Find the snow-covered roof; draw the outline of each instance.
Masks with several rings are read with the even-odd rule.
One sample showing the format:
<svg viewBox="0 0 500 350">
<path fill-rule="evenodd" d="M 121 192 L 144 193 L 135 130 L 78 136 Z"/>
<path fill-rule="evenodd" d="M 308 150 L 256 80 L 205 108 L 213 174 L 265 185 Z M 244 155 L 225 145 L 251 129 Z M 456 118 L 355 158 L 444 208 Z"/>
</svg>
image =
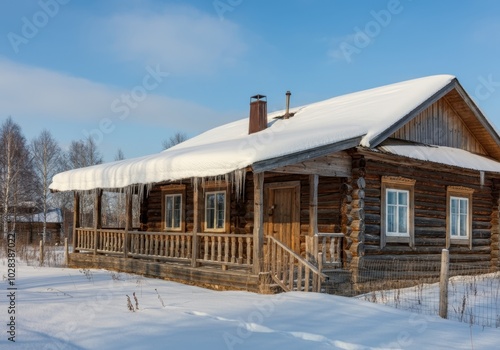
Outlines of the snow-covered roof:
<svg viewBox="0 0 500 350">
<path fill-rule="evenodd" d="M 97 188 L 123 188 L 131 185 L 146 184 L 177 180 L 194 177 L 205 177 L 220 176 L 242 170 L 256 163 L 343 142 L 347 140 L 356 140 L 360 146 L 370 147 L 373 140 L 379 140 L 381 135 L 438 93 L 450 85 L 456 78 L 450 75 L 437 75 L 402 82 L 336 97 L 323 101 L 291 109 L 295 114 L 291 119 L 275 119 L 285 111 L 277 111 L 268 115 L 268 128 L 260 132 L 248 135 L 248 118 L 240 120 L 215 128 L 160 153 L 138 158 L 109 163 L 65 172 L 56 175 L 50 188 L 57 191 L 80 190 L 89 190 Z"/>
<path fill-rule="evenodd" d="M 425 145 L 409 144 L 384 144 L 376 148 L 383 152 L 401 156 L 418 160 L 426 161 L 467 169 L 491 172 L 500 173 L 500 163 L 492 159 L 460 149 L 443 146 Z"/>
</svg>

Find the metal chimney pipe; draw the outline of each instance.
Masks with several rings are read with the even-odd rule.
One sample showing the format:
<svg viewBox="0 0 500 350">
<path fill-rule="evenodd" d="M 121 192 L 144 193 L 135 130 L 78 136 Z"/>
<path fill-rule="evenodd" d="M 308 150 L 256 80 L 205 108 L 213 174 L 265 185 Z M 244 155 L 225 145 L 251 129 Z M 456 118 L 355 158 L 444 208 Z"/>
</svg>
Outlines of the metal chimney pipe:
<svg viewBox="0 0 500 350">
<path fill-rule="evenodd" d="M 291 93 L 292 92 L 288 91 L 286 93 L 286 111 L 284 116 L 282 117 L 285 119 L 289 119 L 290 115 L 289 111 L 290 103 L 290 99 Z"/>
</svg>

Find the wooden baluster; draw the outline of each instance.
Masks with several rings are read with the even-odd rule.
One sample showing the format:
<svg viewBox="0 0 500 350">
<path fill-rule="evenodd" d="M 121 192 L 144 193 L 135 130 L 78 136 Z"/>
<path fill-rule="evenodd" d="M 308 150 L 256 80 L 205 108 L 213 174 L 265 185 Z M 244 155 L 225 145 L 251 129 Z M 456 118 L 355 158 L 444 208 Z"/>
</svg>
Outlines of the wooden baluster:
<svg viewBox="0 0 500 350">
<path fill-rule="evenodd" d="M 187 240 L 186 247 L 186 257 L 187 259 L 191 259 L 192 257 L 192 236 L 187 236 L 186 239 Z"/>
<path fill-rule="evenodd" d="M 185 235 L 182 235 L 181 238 L 181 256 L 179 257 L 184 258 L 186 257 L 185 252 L 185 250 L 186 246 L 185 248 L 186 242 Z"/>
<path fill-rule="evenodd" d="M 178 258 L 180 256 L 181 252 L 181 237 L 179 236 L 175 236 L 175 257 Z"/>
<path fill-rule="evenodd" d="M 310 278 L 310 271 L 309 267 L 305 266 L 304 271 L 305 283 L 304 292 L 309 292 Z"/>
<path fill-rule="evenodd" d="M 321 253 L 323 253 L 323 257 L 328 260 L 327 256 L 326 255 L 327 250 L 326 247 L 328 245 L 327 241 L 327 237 L 326 236 L 322 236 L 324 237 L 321 237 Z"/>
<path fill-rule="evenodd" d="M 336 256 L 337 258 L 336 245 L 338 239 L 334 237 L 331 237 L 330 240 L 330 252 L 329 250 L 330 255 L 330 259 L 325 259 L 325 261 L 327 261 L 330 263 L 336 263 L 337 261 Z"/>
<path fill-rule="evenodd" d="M 218 262 L 222 262 L 222 237 L 218 236 L 220 237 L 217 237 L 217 260 Z"/>
<path fill-rule="evenodd" d="M 229 237 L 225 237 L 224 240 L 224 262 L 229 262 L 229 249 L 230 245 L 229 241 Z"/>
<path fill-rule="evenodd" d="M 289 270 L 290 268 L 289 277 L 289 289 L 292 290 L 293 290 L 294 282 L 294 265 L 295 259 L 293 255 L 291 254 L 290 253 L 289 262 Z"/>
<path fill-rule="evenodd" d="M 253 250 L 252 243 L 252 239 L 251 237 L 247 237 L 246 241 L 247 245 L 247 256 L 246 263 L 247 265 L 251 265 L 252 253 L 252 248 Z"/>
<path fill-rule="evenodd" d="M 208 253 L 209 251 L 209 241 L 208 243 L 209 237 L 207 236 L 203 236 L 204 242 L 204 260 L 206 261 L 210 260 L 208 259 L 209 257 Z"/>
<path fill-rule="evenodd" d="M 302 291 L 302 264 L 299 263 L 297 267 L 297 291 Z"/>
<path fill-rule="evenodd" d="M 170 240 L 170 257 L 175 257 L 175 253 L 174 255 L 175 249 L 174 251 L 175 247 L 175 237 L 173 236 L 169 236 Z"/>
<path fill-rule="evenodd" d="M 168 233 L 165 237 L 165 255 L 166 257 L 170 257 L 170 239 Z"/>
<path fill-rule="evenodd" d="M 236 263 L 236 242 L 237 238 L 233 236 L 232 238 L 231 236 L 231 263 Z"/>
<path fill-rule="evenodd" d="M 216 254 L 215 249 L 215 238 L 213 235 L 211 238 L 211 261 L 215 261 Z"/>
<path fill-rule="evenodd" d="M 242 237 L 238 237 L 238 255 L 237 262 L 238 264 L 242 264 L 243 262 L 243 239 Z"/>
<path fill-rule="evenodd" d="M 341 264 L 342 260 L 341 262 L 342 251 L 341 253 L 342 238 L 338 237 L 339 238 L 336 238 L 336 257 L 335 262 Z"/>
</svg>

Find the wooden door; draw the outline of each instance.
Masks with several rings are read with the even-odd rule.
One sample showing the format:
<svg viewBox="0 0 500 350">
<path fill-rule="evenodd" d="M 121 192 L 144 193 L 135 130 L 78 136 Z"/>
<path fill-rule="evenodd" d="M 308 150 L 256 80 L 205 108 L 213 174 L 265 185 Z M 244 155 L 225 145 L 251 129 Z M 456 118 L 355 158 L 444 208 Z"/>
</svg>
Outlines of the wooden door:
<svg viewBox="0 0 500 350">
<path fill-rule="evenodd" d="M 271 235 L 292 249 L 300 255 L 300 184 L 297 182 L 291 182 L 289 183 L 281 183 L 269 184 L 266 188 L 265 223 L 266 235 Z"/>
</svg>

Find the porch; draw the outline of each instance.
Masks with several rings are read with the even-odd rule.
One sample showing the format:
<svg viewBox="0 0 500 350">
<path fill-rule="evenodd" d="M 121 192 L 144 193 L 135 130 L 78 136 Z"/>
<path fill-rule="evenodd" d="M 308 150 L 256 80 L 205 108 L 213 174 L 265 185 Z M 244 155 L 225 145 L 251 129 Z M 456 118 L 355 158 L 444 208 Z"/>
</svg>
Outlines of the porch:
<svg viewBox="0 0 500 350">
<path fill-rule="evenodd" d="M 328 278 L 325 272 L 341 268 L 341 257 L 343 233 L 317 233 L 314 237 L 315 261 L 308 261 L 272 236 L 267 236 L 263 245 L 263 259 L 259 264 L 255 264 L 253 235 L 215 233 L 194 233 L 129 231 L 117 229 L 76 228 L 74 239 L 74 253 L 70 254 L 69 265 L 76 268 L 101 268 L 139 274 L 218 289 L 236 289 L 264 293 L 269 293 L 277 290 L 288 291 L 294 290 L 320 292 L 323 288 L 323 284 Z M 260 271 L 255 272 L 255 265 L 260 265 Z"/>
</svg>

